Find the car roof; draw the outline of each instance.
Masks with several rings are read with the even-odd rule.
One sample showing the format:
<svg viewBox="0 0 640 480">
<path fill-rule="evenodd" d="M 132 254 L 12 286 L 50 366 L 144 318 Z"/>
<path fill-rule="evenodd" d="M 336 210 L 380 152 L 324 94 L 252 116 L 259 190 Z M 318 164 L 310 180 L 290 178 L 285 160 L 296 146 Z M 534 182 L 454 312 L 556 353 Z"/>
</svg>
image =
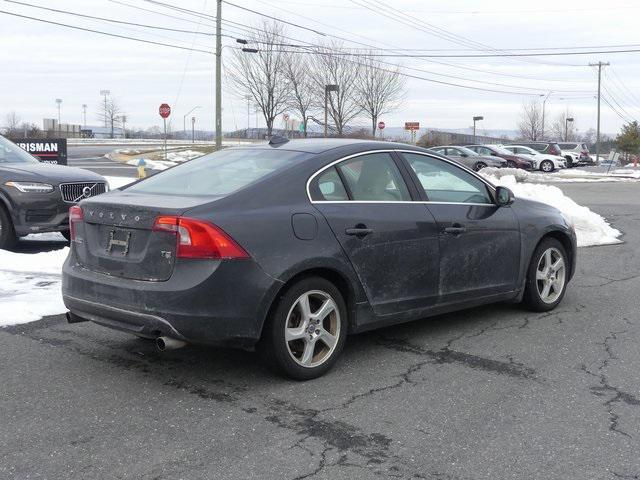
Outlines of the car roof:
<svg viewBox="0 0 640 480">
<path fill-rule="evenodd" d="M 356 139 L 336 138 L 319 138 L 315 139 L 295 139 L 289 140 L 283 139 L 278 141 L 278 143 L 261 143 L 247 146 L 229 147 L 236 149 L 278 149 L 288 151 L 294 151 L 306 153 L 317 154 L 323 153 L 333 149 L 344 147 L 354 147 L 354 150 L 397 149 L 424 150 L 420 147 L 417 147 L 413 145 L 395 142 Z"/>
</svg>

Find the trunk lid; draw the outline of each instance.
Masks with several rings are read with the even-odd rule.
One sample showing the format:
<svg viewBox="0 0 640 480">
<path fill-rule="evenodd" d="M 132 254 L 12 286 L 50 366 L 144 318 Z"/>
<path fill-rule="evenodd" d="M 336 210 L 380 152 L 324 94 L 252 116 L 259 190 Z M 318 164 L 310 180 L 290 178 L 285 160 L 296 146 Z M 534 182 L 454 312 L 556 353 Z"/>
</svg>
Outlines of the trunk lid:
<svg viewBox="0 0 640 480">
<path fill-rule="evenodd" d="M 84 201 L 80 204 L 83 211 L 84 220 L 78 225 L 76 241 L 74 247 L 78 264 L 86 269 L 100 273 L 123 278 L 146 281 L 167 281 L 173 272 L 177 242 L 175 234 L 153 230 L 155 219 L 161 215 L 181 215 L 188 210 L 203 203 L 211 202 L 211 198 L 183 196 L 167 196 L 147 194 L 135 194 L 124 191 L 114 191 L 97 198 Z"/>
</svg>

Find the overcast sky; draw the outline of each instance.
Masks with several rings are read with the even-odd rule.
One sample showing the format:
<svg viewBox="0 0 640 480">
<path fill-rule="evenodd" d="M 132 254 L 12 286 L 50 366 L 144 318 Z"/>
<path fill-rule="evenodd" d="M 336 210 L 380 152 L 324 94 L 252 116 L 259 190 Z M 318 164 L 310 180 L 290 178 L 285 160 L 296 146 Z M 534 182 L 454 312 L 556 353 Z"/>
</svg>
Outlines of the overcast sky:
<svg viewBox="0 0 640 480">
<path fill-rule="evenodd" d="M 160 102 L 170 103 L 174 128 L 182 129 L 183 115 L 196 105 L 197 127 L 214 129 L 214 59 L 212 55 L 134 42 L 0 14 L 0 124 L 8 112 L 15 111 L 22 119 L 42 125 L 42 117 L 57 117 L 55 98 L 62 98 L 62 123 L 82 123 L 82 104 L 88 104 L 87 124 L 98 124 L 97 111 L 101 89 L 109 89 L 127 111 L 130 125 L 145 127 L 162 124 L 157 112 Z M 640 2 L 628 0 L 539 0 L 535 2 L 490 0 L 408 1 L 386 1 L 381 4 L 442 29 L 440 38 L 426 31 L 431 26 L 410 27 L 362 6 L 363 0 L 232 0 L 236 3 L 328 34 L 383 48 L 441 49 L 433 54 L 481 53 L 458 43 L 460 36 L 499 49 L 557 48 L 638 44 Z M 553 91 L 547 103 L 547 115 L 551 120 L 561 110 L 570 109 L 581 132 L 596 125 L 596 70 L 587 64 L 599 60 L 612 62 L 604 71 L 603 82 L 611 101 L 625 117 L 640 118 L 640 53 L 520 58 L 490 58 L 384 59 L 427 72 L 405 71 L 414 75 L 482 88 L 521 92 L 516 94 L 478 91 L 409 78 L 405 103 L 401 109 L 384 117 L 388 126 L 401 126 L 404 121 L 418 121 L 425 127 L 462 128 L 470 126 L 472 115 L 483 115 L 485 129 L 515 129 L 526 92 L 537 95 Z M 213 33 L 212 23 L 141 0 L 23 0 L 31 4 L 131 22 Z M 0 10 L 122 35 L 213 51 L 213 36 L 150 30 L 59 14 L 0 0 Z M 247 127 L 247 103 L 231 92 L 223 78 L 223 129 L 228 130 Z M 223 3 L 223 18 L 251 26 L 259 24 L 261 17 Z M 210 15 L 215 13 L 215 0 L 164 1 Z M 623 120 L 603 102 L 602 131 L 617 133 Z M 320 39 L 311 32 L 287 25 L 287 34 L 297 39 L 316 42 Z M 256 125 L 256 114 L 251 108 L 249 124 Z M 242 34 L 225 27 L 225 33 L 236 37 Z M 235 47 L 233 39 L 225 38 L 223 43 Z M 231 48 L 223 49 L 225 59 L 231 55 Z M 365 3 L 375 9 L 376 2 Z M 350 47 L 363 46 L 345 42 Z"/>
</svg>

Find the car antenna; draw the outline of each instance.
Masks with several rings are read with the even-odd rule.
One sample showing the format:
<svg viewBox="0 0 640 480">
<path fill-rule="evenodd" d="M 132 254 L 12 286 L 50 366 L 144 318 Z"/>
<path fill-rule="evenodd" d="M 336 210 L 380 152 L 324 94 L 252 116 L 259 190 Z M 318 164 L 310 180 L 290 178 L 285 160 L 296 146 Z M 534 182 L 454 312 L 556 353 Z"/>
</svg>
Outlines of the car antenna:
<svg viewBox="0 0 640 480">
<path fill-rule="evenodd" d="M 289 142 L 289 139 L 278 135 L 275 135 L 271 137 L 270 136 L 269 145 L 275 146 L 278 146 L 286 143 Z"/>
</svg>

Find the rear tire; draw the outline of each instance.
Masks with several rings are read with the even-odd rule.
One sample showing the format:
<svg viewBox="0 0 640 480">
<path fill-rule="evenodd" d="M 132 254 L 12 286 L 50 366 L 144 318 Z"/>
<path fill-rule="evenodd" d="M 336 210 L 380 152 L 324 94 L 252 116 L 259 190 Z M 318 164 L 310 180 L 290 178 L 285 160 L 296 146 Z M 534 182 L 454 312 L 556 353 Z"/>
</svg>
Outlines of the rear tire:
<svg viewBox="0 0 640 480">
<path fill-rule="evenodd" d="M 0 249 L 9 249 L 14 247 L 17 243 L 18 239 L 17 239 L 13 224 L 9 215 L 5 208 L 2 206 L 0 206 Z"/>
<path fill-rule="evenodd" d="M 533 311 L 542 312 L 553 310 L 562 300 L 566 291 L 566 286 L 568 282 L 570 265 L 566 251 L 561 242 L 554 238 L 545 238 L 536 248 L 532 256 L 528 269 L 523 300 L 523 305 Z"/>
<path fill-rule="evenodd" d="M 479 162 L 477 163 L 476 164 L 474 170 L 477 172 L 487 167 L 487 164 L 483 162 Z"/>
<path fill-rule="evenodd" d="M 551 173 L 554 169 L 554 165 L 552 161 L 548 160 L 545 160 L 541 162 L 540 166 L 540 170 L 546 173 Z"/>
<path fill-rule="evenodd" d="M 267 321 L 259 347 L 260 352 L 271 367 L 284 376 L 298 380 L 307 380 L 319 377 L 332 368 L 341 352 L 346 341 L 348 324 L 346 304 L 339 290 L 329 281 L 320 277 L 307 277 L 293 284 L 283 295 Z"/>
</svg>

